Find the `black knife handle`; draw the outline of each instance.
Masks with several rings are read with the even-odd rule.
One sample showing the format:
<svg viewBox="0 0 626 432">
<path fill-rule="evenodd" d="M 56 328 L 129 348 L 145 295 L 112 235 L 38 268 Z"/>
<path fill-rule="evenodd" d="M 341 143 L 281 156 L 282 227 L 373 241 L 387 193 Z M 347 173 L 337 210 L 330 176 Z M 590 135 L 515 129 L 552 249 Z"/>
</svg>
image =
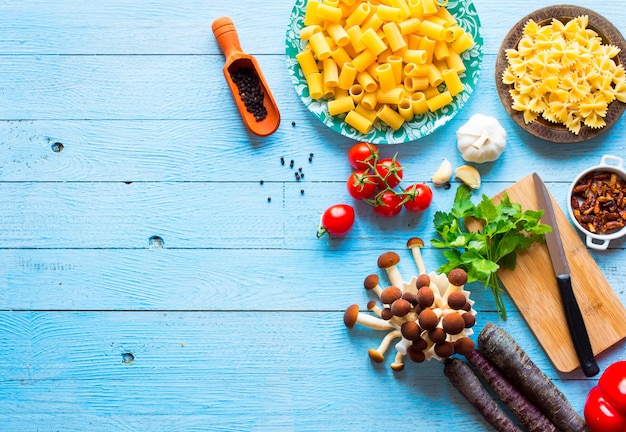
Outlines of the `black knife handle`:
<svg viewBox="0 0 626 432">
<path fill-rule="evenodd" d="M 579 307 L 572 289 L 571 280 L 569 275 L 557 275 L 557 282 L 560 292 L 567 323 L 575 350 L 583 372 L 588 377 L 594 376 L 599 373 L 599 368 L 595 360 L 586 327 Z"/>
</svg>

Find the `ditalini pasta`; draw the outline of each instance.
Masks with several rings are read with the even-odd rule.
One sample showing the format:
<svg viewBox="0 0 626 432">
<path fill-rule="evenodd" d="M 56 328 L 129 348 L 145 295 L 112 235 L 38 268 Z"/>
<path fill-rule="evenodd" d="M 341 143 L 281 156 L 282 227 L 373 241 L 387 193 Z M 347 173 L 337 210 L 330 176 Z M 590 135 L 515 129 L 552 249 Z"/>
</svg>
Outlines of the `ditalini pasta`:
<svg viewBox="0 0 626 432">
<path fill-rule="evenodd" d="M 583 15 L 564 23 L 556 19 L 543 26 L 530 19 L 526 24 L 520 40 L 516 48 L 506 50 L 507 66 L 501 77 L 503 83 L 511 86 L 512 108 L 523 113 L 524 120 L 528 125 L 540 116 L 550 122 L 562 124 L 574 134 L 579 134 L 582 125 L 596 129 L 606 126 L 605 118 L 609 105 L 615 101 L 626 103 L 626 74 L 623 66 L 616 63 L 613 59 L 621 51 L 618 47 L 611 45 L 603 45 L 602 40 L 594 30 L 587 28 L 589 16 Z"/>
<path fill-rule="evenodd" d="M 461 54 L 475 45 L 472 36 L 460 27 L 456 20 L 446 8 L 447 0 L 387 0 L 379 2 L 360 0 L 309 0 L 305 9 L 304 26 L 299 36 L 306 43 L 296 58 L 306 79 L 311 99 L 327 99 L 328 113 L 332 116 L 345 116 L 344 121 L 365 135 L 378 120 L 396 130 L 415 117 L 440 109 L 453 101 L 453 97 L 465 90 L 461 78 L 465 68 Z"/>
</svg>

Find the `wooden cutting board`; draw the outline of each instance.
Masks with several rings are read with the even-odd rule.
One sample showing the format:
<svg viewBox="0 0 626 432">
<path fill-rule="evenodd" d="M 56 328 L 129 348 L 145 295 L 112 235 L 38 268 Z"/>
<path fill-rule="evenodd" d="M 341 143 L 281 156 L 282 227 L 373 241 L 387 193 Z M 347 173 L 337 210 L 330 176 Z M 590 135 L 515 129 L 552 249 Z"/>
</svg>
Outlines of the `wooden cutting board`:
<svg viewBox="0 0 626 432">
<path fill-rule="evenodd" d="M 570 337 L 547 247 L 545 244 L 536 244 L 528 250 L 518 255 L 516 269 L 512 270 L 503 269 L 498 272 L 501 282 L 558 371 L 570 372 L 580 366 Z M 560 232 L 570 268 L 573 289 L 582 313 L 589 335 L 594 354 L 598 354 L 626 337 L 626 310 L 611 287 L 567 217 L 551 196 Z M 512 202 L 520 203 L 524 210 L 539 208 L 532 177 L 529 175 L 494 197 L 494 201 L 498 202 L 506 192 Z"/>
</svg>

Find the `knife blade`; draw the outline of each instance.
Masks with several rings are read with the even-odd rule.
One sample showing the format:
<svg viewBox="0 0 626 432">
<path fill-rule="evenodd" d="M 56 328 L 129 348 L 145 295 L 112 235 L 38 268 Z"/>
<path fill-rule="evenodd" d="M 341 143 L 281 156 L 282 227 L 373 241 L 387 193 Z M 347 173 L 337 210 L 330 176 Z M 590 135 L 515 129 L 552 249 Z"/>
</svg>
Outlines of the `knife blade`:
<svg viewBox="0 0 626 432">
<path fill-rule="evenodd" d="M 588 377 L 598 374 L 599 368 L 595 360 L 588 334 L 579 306 L 572 288 L 570 269 L 559 231 L 550 195 L 544 183 L 537 174 L 533 173 L 533 180 L 540 209 L 544 210 L 542 221 L 552 227 L 552 232 L 544 234 L 553 269 L 555 274 L 569 332 L 583 373 Z"/>
</svg>

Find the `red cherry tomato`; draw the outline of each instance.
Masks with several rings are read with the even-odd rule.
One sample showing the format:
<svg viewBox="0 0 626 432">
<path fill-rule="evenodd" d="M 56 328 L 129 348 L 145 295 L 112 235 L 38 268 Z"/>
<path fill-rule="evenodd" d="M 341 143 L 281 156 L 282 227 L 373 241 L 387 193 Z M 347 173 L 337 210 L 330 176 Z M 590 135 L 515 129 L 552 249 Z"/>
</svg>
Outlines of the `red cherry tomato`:
<svg viewBox="0 0 626 432">
<path fill-rule="evenodd" d="M 348 152 L 348 161 L 351 167 L 357 170 L 365 171 L 372 166 L 374 166 L 378 157 L 378 148 L 373 144 L 361 142 L 351 147 Z"/>
<path fill-rule="evenodd" d="M 318 239 L 327 233 L 334 236 L 341 236 L 346 234 L 353 226 L 355 218 L 354 208 L 346 204 L 337 204 L 330 207 L 323 212 L 317 234 Z"/>
<path fill-rule="evenodd" d="M 387 158 L 379 160 L 375 167 L 376 180 L 378 187 L 382 189 L 387 187 L 392 188 L 396 187 L 401 182 L 403 175 L 403 170 L 401 165 L 395 158 Z"/>
<path fill-rule="evenodd" d="M 626 361 L 620 361 L 610 365 L 603 373 L 598 381 L 598 385 L 592 388 L 587 397 L 584 408 L 584 415 L 587 424 L 591 432 L 622 432 L 626 431 Z"/>
<path fill-rule="evenodd" d="M 386 191 L 381 192 L 376 196 L 374 204 L 374 212 L 379 215 L 383 217 L 393 217 L 398 215 L 401 211 L 403 206 L 402 203 L 403 199 L 402 196 L 397 194 L 393 191 L 389 190 L 384 190 Z"/>
<path fill-rule="evenodd" d="M 376 193 L 376 185 L 373 179 L 365 171 L 357 170 L 350 175 L 347 181 L 347 188 L 350 195 L 354 198 L 360 200 L 370 198 Z"/>
<path fill-rule="evenodd" d="M 406 193 L 404 199 L 404 206 L 408 211 L 415 212 L 420 212 L 426 210 L 430 205 L 432 201 L 432 190 L 425 184 L 413 184 L 406 189 Z"/>
</svg>

